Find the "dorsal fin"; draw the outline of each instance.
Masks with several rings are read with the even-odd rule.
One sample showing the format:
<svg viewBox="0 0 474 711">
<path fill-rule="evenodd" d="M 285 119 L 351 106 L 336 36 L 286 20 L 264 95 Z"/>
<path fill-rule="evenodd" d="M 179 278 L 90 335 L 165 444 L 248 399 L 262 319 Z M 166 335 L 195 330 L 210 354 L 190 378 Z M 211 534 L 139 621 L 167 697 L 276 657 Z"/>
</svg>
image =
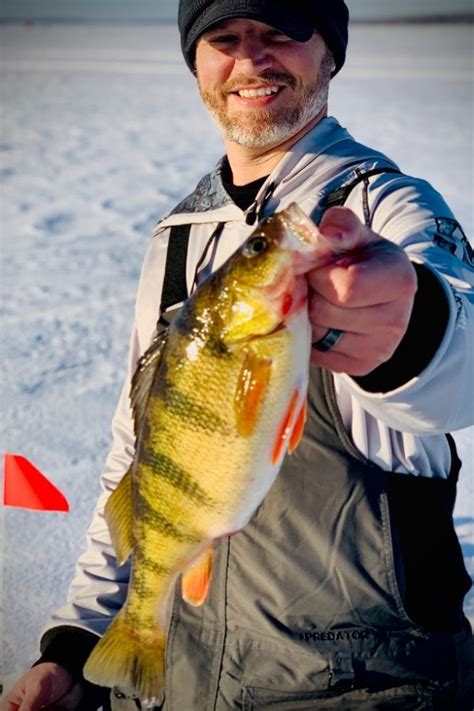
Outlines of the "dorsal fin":
<svg viewBox="0 0 474 711">
<path fill-rule="evenodd" d="M 150 346 L 141 357 L 138 362 L 136 370 L 132 378 L 130 396 L 133 415 L 135 436 L 137 436 L 144 418 L 146 407 L 155 375 L 160 363 L 164 348 L 166 344 L 168 331 L 166 330 L 156 335 Z"/>
</svg>

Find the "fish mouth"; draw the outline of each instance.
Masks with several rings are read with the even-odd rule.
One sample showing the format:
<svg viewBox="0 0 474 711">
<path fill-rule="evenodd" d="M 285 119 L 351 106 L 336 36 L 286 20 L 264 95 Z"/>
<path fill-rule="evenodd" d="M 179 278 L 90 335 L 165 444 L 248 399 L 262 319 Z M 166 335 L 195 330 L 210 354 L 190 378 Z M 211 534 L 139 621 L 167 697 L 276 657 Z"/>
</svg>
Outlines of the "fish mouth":
<svg viewBox="0 0 474 711">
<path fill-rule="evenodd" d="M 268 338 L 275 335 L 275 334 L 285 330 L 287 329 L 287 327 L 284 322 L 285 321 L 281 321 L 271 330 L 265 334 L 264 334 L 260 336 L 256 336 L 259 340 L 263 338 Z"/>
<path fill-rule="evenodd" d="M 345 250 L 336 248 L 320 231 L 318 227 L 304 211 L 299 207 L 297 203 L 293 202 L 288 207 L 277 214 L 288 232 L 287 245 L 293 244 L 293 250 L 295 254 L 293 265 L 294 274 L 298 275 L 306 273 L 312 269 L 325 266 L 345 254 Z"/>
<path fill-rule="evenodd" d="M 319 231 L 316 225 L 304 211 L 300 208 L 296 202 L 293 202 L 285 209 L 281 211 L 278 215 L 290 233 L 295 235 L 299 243 L 308 249 L 313 250 L 317 247 Z"/>
<path fill-rule="evenodd" d="M 269 331 L 265 333 L 256 333 L 252 335 L 244 335 L 239 339 L 235 339 L 233 343 L 235 344 L 250 343 L 267 339 L 282 331 L 287 330 L 287 327 L 284 321 L 282 320 L 273 328 Z"/>
<path fill-rule="evenodd" d="M 287 328 L 284 321 L 280 321 L 271 331 L 267 331 L 267 333 L 256 333 L 252 336 L 247 336 L 241 339 L 241 342 L 244 341 L 247 343 L 253 343 L 253 341 L 260 341 L 265 340 L 268 338 L 272 338 L 276 333 L 280 333 L 280 331 L 286 331 Z"/>
</svg>

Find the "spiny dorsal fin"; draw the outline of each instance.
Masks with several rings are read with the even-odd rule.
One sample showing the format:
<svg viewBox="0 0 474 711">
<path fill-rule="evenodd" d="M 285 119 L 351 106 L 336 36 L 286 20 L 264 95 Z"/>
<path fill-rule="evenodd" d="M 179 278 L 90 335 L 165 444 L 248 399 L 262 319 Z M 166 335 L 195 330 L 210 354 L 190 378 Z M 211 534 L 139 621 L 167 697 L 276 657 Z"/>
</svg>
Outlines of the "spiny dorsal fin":
<svg viewBox="0 0 474 711">
<path fill-rule="evenodd" d="M 133 522 L 132 499 L 132 476 L 130 468 L 121 480 L 106 502 L 104 513 L 111 537 L 112 542 L 116 555 L 118 565 L 122 565 L 129 557 L 132 551 L 133 545 Z"/>
<path fill-rule="evenodd" d="M 133 415 L 135 436 L 137 436 L 144 418 L 146 407 L 155 375 L 158 368 L 167 339 L 167 330 L 157 335 L 150 346 L 141 357 L 137 363 L 137 367 L 132 380 L 130 396 Z"/>
</svg>

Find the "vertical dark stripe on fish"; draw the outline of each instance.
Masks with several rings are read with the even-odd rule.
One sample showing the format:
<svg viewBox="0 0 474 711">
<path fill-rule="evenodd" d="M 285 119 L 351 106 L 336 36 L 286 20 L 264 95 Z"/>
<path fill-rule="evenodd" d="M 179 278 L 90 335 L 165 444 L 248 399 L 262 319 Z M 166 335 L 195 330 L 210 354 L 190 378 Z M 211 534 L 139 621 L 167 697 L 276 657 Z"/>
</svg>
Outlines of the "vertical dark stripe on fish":
<svg viewBox="0 0 474 711">
<path fill-rule="evenodd" d="M 161 386 L 155 390 L 154 396 L 158 396 L 162 400 L 167 411 L 172 413 L 182 419 L 188 429 L 213 433 L 225 433 L 230 430 L 226 422 L 208 407 L 199 402 L 191 396 L 183 392 L 164 379 L 160 379 Z"/>
<path fill-rule="evenodd" d="M 135 566 L 139 566 L 144 568 L 145 570 L 153 573 L 158 576 L 165 576 L 169 575 L 173 572 L 170 568 L 163 565 L 159 563 L 159 562 L 148 556 L 145 553 L 141 548 L 137 547 L 134 553 L 133 561 Z"/>
<path fill-rule="evenodd" d="M 147 500 L 144 496 L 137 492 L 135 505 L 140 524 L 150 526 L 153 530 L 176 540 L 194 543 L 201 541 L 201 536 L 196 532 L 183 530 L 179 528 L 162 513 L 154 508 Z"/>
<path fill-rule="evenodd" d="M 160 452 L 155 452 L 151 450 L 145 450 L 140 457 L 142 464 L 150 466 L 156 475 L 167 481 L 171 486 L 180 491 L 193 501 L 202 505 L 212 508 L 214 502 L 203 489 L 182 467 L 177 464 L 168 456 Z"/>
</svg>

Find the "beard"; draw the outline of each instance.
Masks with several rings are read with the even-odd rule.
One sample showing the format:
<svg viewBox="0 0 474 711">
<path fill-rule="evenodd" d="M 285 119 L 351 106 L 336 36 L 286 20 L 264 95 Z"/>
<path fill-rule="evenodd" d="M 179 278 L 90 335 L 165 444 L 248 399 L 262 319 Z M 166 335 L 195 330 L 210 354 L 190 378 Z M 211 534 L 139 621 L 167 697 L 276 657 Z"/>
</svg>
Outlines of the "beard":
<svg viewBox="0 0 474 711">
<path fill-rule="evenodd" d="M 227 140 L 249 148 L 262 148 L 278 144 L 298 133 L 316 117 L 327 104 L 329 87 L 334 65 L 331 53 L 328 50 L 323 58 L 318 76 L 315 81 L 305 86 L 292 75 L 285 72 L 266 70 L 256 77 L 241 75 L 215 89 L 205 89 L 199 84 L 200 94 L 209 111 L 218 124 Z M 229 111 L 227 105 L 228 94 L 238 88 L 257 84 L 265 86 L 283 82 L 286 86 L 285 91 L 299 92 L 293 98 L 292 104 L 278 108 L 257 108 L 246 111 Z"/>
</svg>

